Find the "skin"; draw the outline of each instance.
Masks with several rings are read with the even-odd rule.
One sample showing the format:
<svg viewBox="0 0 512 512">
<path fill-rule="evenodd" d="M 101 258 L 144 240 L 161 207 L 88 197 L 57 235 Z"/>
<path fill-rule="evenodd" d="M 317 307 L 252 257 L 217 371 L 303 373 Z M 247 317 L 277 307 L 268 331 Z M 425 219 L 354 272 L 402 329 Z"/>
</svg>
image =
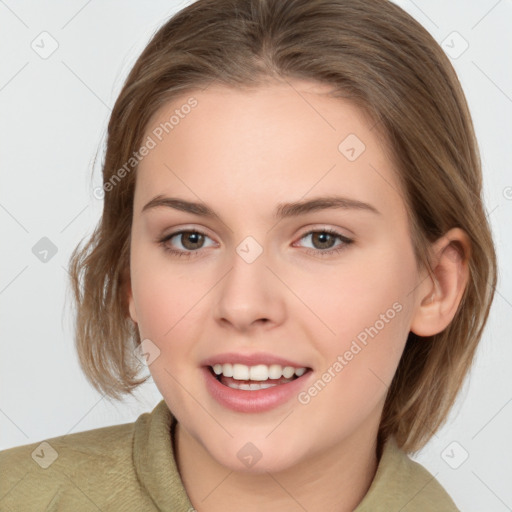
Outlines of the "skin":
<svg viewBox="0 0 512 512">
<path fill-rule="evenodd" d="M 377 467 L 376 438 L 386 392 L 396 370 L 409 330 L 424 337 L 442 331 L 454 317 L 468 278 L 467 264 L 449 244 L 456 240 L 469 250 L 469 240 L 462 230 L 454 228 L 432 246 L 435 281 L 416 265 L 409 232 L 408 217 L 389 155 L 372 122 L 346 100 L 330 98 L 325 85 L 296 80 L 289 83 L 277 82 L 251 90 L 234 90 L 214 85 L 193 94 L 199 104 L 141 161 L 137 173 L 131 243 L 129 310 L 142 338 L 151 340 L 161 352 L 149 366 L 154 382 L 177 420 L 175 454 L 184 484 L 195 510 L 352 511 L 367 493 Z M 303 388 L 307 390 L 349 347 L 357 335 L 372 325 L 397 302 L 402 308 L 335 377 L 306 405 L 296 399 L 265 413 L 239 413 L 223 407 L 210 396 L 201 379 L 201 363 L 206 357 L 230 351 L 248 354 L 266 352 L 297 361 L 313 369 Z M 381 214 L 360 210 L 325 209 L 277 222 L 271 216 L 277 204 L 325 195 L 339 195 L 372 204 Z M 159 194 L 208 204 L 220 218 L 209 219 L 164 206 L 141 212 L 144 205 Z M 177 236 L 166 244 L 177 250 L 198 252 L 193 258 L 177 257 L 165 251 L 158 239 L 184 228 L 205 232 L 204 241 Z M 344 244 L 340 239 L 314 240 L 307 232 L 330 228 L 355 241 L 340 252 L 325 256 L 319 254 Z M 367 147 L 352 163 L 337 148 L 349 134 L 355 134 Z M 253 263 L 247 263 L 235 250 L 247 236 L 252 236 L 264 251 Z M 190 98 L 190 94 L 161 108 L 148 125 L 146 136 Z M 254 443 L 263 457 L 248 469 L 236 455 L 247 442 Z"/>
</svg>

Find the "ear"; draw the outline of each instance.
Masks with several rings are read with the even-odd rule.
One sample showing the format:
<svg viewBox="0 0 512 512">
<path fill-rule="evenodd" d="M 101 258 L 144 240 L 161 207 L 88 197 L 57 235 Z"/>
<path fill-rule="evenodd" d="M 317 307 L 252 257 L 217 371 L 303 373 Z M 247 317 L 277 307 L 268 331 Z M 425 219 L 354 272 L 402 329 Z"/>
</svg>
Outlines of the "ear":
<svg viewBox="0 0 512 512">
<path fill-rule="evenodd" d="M 410 330 L 419 336 L 430 336 L 440 333 L 449 325 L 455 315 L 469 278 L 469 270 L 468 263 L 471 252 L 471 242 L 466 232 L 459 228 L 453 228 L 432 245 L 431 262 L 434 275 L 429 275 L 426 270 L 427 276 L 423 278 L 416 292 L 417 300 Z"/>
</svg>

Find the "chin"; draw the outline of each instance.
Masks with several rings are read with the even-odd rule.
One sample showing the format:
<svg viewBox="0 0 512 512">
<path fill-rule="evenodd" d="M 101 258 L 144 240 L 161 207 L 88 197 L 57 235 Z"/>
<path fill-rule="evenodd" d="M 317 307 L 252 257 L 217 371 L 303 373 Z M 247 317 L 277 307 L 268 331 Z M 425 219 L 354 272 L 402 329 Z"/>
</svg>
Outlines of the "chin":
<svg viewBox="0 0 512 512">
<path fill-rule="evenodd" d="M 288 444 L 285 448 L 281 443 L 280 447 L 268 442 L 264 443 L 253 443 L 249 441 L 241 442 L 237 442 L 232 440 L 229 447 L 223 447 L 218 444 L 209 451 L 211 457 L 215 459 L 217 463 L 225 467 L 231 471 L 239 473 L 256 474 L 275 473 L 289 469 L 299 463 L 301 459 L 298 453 Z M 281 453 L 276 452 L 281 448 Z M 283 454 L 283 447 L 285 451 Z"/>
</svg>

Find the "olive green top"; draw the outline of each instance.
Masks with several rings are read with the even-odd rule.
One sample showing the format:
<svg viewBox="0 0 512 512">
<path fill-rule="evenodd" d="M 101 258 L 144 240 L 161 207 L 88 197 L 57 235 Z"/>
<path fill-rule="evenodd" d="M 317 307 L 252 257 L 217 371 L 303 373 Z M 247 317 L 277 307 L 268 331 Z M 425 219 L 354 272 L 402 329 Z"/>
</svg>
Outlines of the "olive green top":
<svg viewBox="0 0 512 512">
<path fill-rule="evenodd" d="M 194 508 L 189 500 L 174 459 L 172 430 L 177 422 L 162 399 L 150 413 L 141 414 L 135 422 L 99 428 L 57 437 L 44 441 L 0 451 L 0 512 L 39 511 L 73 511 L 86 512 L 131 511 L 146 512 L 163 511 L 192 512 Z M 457 507 L 435 478 L 421 465 L 411 460 L 405 453 L 398 449 L 395 441 L 392 439 L 385 444 L 375 477 L 366 495 L 354 512 L 413 512 L 417 511 L 458 512 Z"/>
</svg>

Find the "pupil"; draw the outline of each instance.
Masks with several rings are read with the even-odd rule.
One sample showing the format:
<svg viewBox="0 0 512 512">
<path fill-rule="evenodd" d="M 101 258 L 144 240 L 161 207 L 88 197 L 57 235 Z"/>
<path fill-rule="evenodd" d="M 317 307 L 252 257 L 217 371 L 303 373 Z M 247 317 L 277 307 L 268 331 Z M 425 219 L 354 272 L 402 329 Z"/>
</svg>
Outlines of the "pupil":
<svg viewBox="0 0 512 512">
<path fill-rule="evenodd" d="M 318 240 L 318 238 L 322 239 L 320 241 L 321 248 L 327 248 L 332 247 L 333 237 L 330 233 L 322 232 L 318 233 L 314 233 L 313 236 L 313 241 L 315 241 L 315 236 Z M 327 238 L 327 241 L 324 239 Z"/>
<path fill-rule="evenodd" d="M 200 233 L 196 233 L 192 232 L 185 236 L 182 243 L 188 249 L 197 249 L 196 244 L 197 244 L 203 240 L 200 239 L 204 237 Z"/>
</svg>

